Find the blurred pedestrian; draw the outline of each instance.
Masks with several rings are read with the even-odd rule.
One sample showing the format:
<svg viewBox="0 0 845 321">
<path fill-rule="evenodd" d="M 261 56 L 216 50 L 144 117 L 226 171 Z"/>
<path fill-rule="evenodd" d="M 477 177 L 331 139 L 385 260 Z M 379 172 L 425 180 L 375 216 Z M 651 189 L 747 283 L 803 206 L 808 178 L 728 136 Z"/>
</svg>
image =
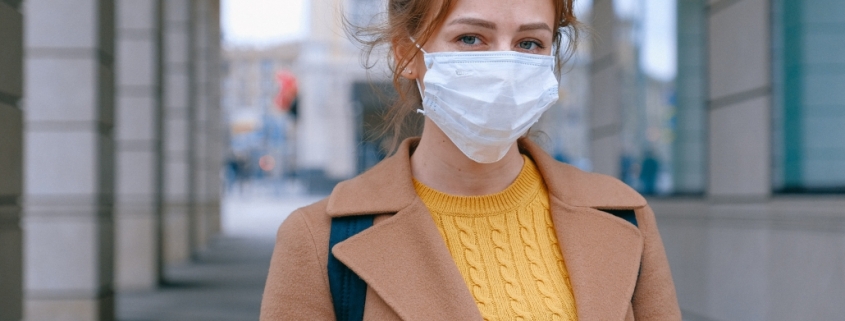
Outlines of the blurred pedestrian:
<svg viewBox="0 0 845 321">
<path fill-rule="evenodd" d="M 643 160 L 639 178 L 641 182 L 641 192 L 645 195 L 653 195 L 657 194 L 657 186 L 658 176 L 660 169 L 660 163 L 652 149 L 648 149 L 646 152 Z"/>
<path fill-rule="evenodd" d="M 653 214 L 642 195 L 612 177 L 584 172 L 556 161 L 524 136 L 528 130 L 558 98 L 558 79 L 563 58 L 574 49 L 578 25 L 570 0 L 389 0 L 387 21 L 363 39 L 368 46 L 389 45 L 395 85 L 401 96 L 393 110 L 394 138 L 407 117 L 416 112 L 425 116 L 421 137 L 404 140 L 393 155 L 356 178 L 340 183 L 327 199 L 293 212 L 280 227 L 262 303 L 261 320 L 519 320 L 681 320 L 669 267 Z"/>
</svg>

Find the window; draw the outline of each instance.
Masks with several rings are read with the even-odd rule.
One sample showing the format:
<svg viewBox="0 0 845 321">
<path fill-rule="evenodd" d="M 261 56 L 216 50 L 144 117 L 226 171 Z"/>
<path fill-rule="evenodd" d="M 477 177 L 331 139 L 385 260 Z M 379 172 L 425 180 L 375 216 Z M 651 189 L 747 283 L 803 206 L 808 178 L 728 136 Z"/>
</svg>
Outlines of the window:
<svg viewBox="0 0 845 321">
<path fill-rule="evenodd" d="M 775 192 L 797 193 L 845 191 L 845 14 L 845 2 L 832 0 L 824 1 L 777 0 L 773 2 L 773 56 L 773 188 Z"/>
</svg>

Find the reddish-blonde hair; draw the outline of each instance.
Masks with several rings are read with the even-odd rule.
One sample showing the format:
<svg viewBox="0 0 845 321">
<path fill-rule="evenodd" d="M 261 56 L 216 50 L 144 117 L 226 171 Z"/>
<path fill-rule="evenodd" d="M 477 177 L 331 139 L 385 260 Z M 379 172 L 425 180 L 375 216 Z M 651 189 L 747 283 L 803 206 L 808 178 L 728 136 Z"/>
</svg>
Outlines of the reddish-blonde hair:
<svg viewBox="0 0 845 321">
<path fill-rule="evenodd" d="M 415 110 L 421 107 L 421 97 L 415 82 L 402 77 L 401 72 L 422 52 L 411 41 L 412 37 L 420 44 L 425 44 L 444 21 L 457 0 L 388 0 L 387 11 L 387 19 L 378 24 L 369 26 L 357 26 L 344 19 L 344 24 L 349 35 L 363 46 L 363 61 L 366 68 L 372 68 L 375 64 L 373 57 L 376 47 L 388 46 L 386 59 L 392 75 L 392 83 L 399 96 L 387 112 L 381 135 L 391 137 L 391 150 L 395 150 L 401 140 L 408 136 L 419 135 L 422 128 L 422 117 L 416 116 Z M 553 2 L 555 12 L 554 47 L 559 54 L 556 71 L 559 75 L 563 64 L 574 52 L 577 43 L 579 23 L 574 14 L 573 0 L 549 0 Z M 564 51 L 560 50 L 565 36 L 567 44 Z"/>
</svg>

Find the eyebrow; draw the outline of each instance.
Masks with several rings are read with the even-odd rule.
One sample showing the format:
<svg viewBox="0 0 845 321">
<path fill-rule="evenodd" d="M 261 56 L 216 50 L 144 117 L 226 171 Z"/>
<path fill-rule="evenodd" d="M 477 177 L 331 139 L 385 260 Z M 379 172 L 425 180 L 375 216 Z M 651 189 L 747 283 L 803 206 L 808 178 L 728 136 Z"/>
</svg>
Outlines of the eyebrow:
<svg viewBox="0 0 845 321">
<path fill-rule="evenodd" d="M 463 24 L 481 27 L 489 29 L 496 30 L 497 28 L 496 24 L 490 21 L 485 20 L 476 18 L 465 17 L 453 20 L 447 25 Z M 551 32 L 551 29 L 548 24 L 540 22 L 542 23 L 533 23 L 521 25 L 518 30 L 518 32 L 530 31 L 535 30 L 546 30 Z"/>
<path fill-rule="evenodd" d="M 466 18 L 459 18 L 452 21 L 447 25 L 464 24 L 476 26 L 494 30 L 497 28 L 495 23 L 483 19 L 464 17 Z"/>
<path fill-rule="evenodd" d="M 525 24 L 520 26 L 518 30 L 518 32 L 528 31 L 535 30 L 546 30 L 551 32 L 551 29 L 548 24 L 544 23 L 533 23 L 529 24 Z"/>
</svg>

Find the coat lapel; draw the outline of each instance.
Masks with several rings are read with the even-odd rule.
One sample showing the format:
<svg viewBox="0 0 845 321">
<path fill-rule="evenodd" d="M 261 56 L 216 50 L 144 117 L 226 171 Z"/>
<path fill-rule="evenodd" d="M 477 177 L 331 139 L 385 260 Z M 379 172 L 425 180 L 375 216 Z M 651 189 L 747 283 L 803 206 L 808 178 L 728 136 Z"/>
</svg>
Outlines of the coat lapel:
<svg viewBox="0 0 845 321">
<path fill-rule="evenodd" d="M 555 161 L 536 145 L 527 140 L 520 140 L 520 146 L 524 152 L 532 156 L 548 188 L 554 225 L 574 293 L 579 320 L 624 320 L 637 282 L 644 241 L 639 230 L 634 225 L 597 209 L 637 209 L 646 205 L 645 199 L 628 186 L 609 176 L 583 172 L 573 167 Z"/>
<path fill-rule="evenodd" d="M 357 274 L 404 320 L 480 320 L 481 316 L 472 297 L 428 211 L 422 202 L 417 200 L 409 206 L 383 221 L 335 246 L 332 252 L 342 262 Z"/>
<path fill-rule="evenodd" d="M 637 280 L 642 251 L 643 242 L 640 233 L 632 224 L 594 209 L 568 206 L 557 200 L 551 200 L 554 225 L 574 293 L 579 320 L 623 320 L 631 301 Z"/>
</svg>

